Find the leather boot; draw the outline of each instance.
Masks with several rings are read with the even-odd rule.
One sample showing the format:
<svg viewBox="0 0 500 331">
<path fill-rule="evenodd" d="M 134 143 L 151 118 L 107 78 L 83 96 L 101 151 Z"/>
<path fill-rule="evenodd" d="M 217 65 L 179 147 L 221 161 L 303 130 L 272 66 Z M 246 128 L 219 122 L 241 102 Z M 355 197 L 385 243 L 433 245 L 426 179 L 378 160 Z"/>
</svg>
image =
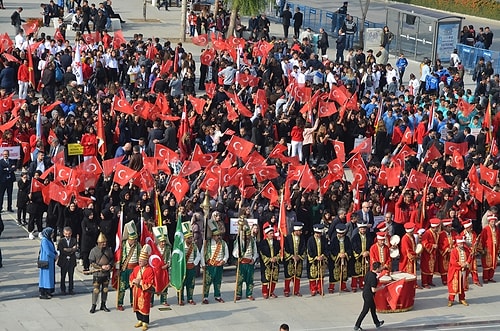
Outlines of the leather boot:
<svg viewBox="0 0 500 331">
<path fill-rule="evenodd" d="M 100 310 L 107 312 L 111 312 L 110 311 L 106 306 L 105 302 L 102 302 L 101 305 Z"/>
<path fill-rule="evenodd" d="M 94 304 L 93 304 L 90 310 L 91 315 L 92 314 L 95 313 L 96 309 L 96 305 Z"/>
</svg>

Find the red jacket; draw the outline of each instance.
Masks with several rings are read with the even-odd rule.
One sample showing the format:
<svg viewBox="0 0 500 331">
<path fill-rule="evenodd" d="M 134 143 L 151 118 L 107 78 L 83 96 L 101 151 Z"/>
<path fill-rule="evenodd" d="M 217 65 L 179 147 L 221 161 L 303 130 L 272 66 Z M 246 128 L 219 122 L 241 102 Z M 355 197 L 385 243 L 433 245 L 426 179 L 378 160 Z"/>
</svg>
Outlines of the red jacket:
<svg viewBox="0 0 500 331">
<path fill-rule="evenodd" d="M 291 131 L 291 140 L 293 141 L 302 142 L 303 140 L 303 133 L 304 129 L 297 126 L 294 126 Z"/>
<path fill-rule="evenodd" d="M 17 79 L 20 81 L 24 82 L 28 82 L 29 80 L 29 71 L 27 66 L 23 64 L 19 66 L 18 71 Z"/>
</svg>

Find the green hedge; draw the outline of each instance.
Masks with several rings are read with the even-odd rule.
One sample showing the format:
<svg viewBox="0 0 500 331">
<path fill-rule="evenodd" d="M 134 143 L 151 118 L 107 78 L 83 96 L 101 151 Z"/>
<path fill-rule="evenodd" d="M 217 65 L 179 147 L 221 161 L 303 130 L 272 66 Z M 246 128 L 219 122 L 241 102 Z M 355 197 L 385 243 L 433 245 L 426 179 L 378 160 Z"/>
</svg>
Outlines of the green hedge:
<svg viewBox="0 0 500 331">
<path fill-rule="evenodd" d="M 500 16 L 500 3 L 495 0 L 394 0 L 398 2 L 409 4 L 446 11 L 460 13 L 480 17 L 498 20 Z"/>
</svg>

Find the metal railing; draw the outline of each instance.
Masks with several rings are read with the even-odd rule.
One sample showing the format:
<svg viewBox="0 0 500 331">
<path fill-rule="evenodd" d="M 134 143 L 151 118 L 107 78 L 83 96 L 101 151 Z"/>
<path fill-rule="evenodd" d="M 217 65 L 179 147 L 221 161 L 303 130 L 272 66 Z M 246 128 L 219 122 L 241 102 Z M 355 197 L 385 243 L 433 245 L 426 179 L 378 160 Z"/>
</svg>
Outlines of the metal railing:
<svg viewBox="0 0 500 331">
<path fill-rule="evenodd" d="M 287 4 L 290 6 L 290 10 L 293 14 L 297 5 L 303 14 L 303 23 L 302 28 L 306 28 L 310 27 L 314 32 L 318 33 L 320 28 L 324 28 L 329 35 L 329 37 L 338 37 L 338 31 L 343 25 L 346 15 L 340 14 L 330 11 L 298 4 L 288 2 Z M 279 11 L 273 6 L 272 8 L 268 8 L 267 17 L 271 20 L 278 23 L 282 21 L 279 15 Z M 378 23 L 367 21 L 365 21 L 364 28 L 383 28 L 386 23 Z M 361 18 L 354 16 L 352 17 L 358 28 L 354 40 L 355 44 L 359 42 L 359 33 Z"/>
<path fill-rule="evenodd" d="M 480 57 L 484 58 L 485 62 L 491 61 L 495 73 L 500 73 L 500 52 L 483 49 L 470 46 L 462 44 L 457 44 L 456 46 L 458 53 L 460 59 L 466 70 L 472 71 L 475 67 L 478 62 Z"/>
</svg>

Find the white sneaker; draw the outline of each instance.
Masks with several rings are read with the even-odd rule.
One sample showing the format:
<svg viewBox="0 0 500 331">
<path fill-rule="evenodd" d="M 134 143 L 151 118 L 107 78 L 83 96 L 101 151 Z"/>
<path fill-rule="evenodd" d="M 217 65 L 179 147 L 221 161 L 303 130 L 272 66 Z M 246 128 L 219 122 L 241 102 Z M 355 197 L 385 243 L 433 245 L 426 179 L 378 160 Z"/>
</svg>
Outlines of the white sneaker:
<svg viewBox="0 0 500 331">
<path fill-rule="evenodd" d="M 42 234 L 40 231 L 38 234 L 38 238 L 41 239 L 42 239 Z"/>
<path fill-rule="evenodd" d="M 33 232 L 30 232 L 29 234 L 29 238 L 30 240 L 34 240 L 35 239 L 35 235 L 34 237 Z"/>
</svg>

